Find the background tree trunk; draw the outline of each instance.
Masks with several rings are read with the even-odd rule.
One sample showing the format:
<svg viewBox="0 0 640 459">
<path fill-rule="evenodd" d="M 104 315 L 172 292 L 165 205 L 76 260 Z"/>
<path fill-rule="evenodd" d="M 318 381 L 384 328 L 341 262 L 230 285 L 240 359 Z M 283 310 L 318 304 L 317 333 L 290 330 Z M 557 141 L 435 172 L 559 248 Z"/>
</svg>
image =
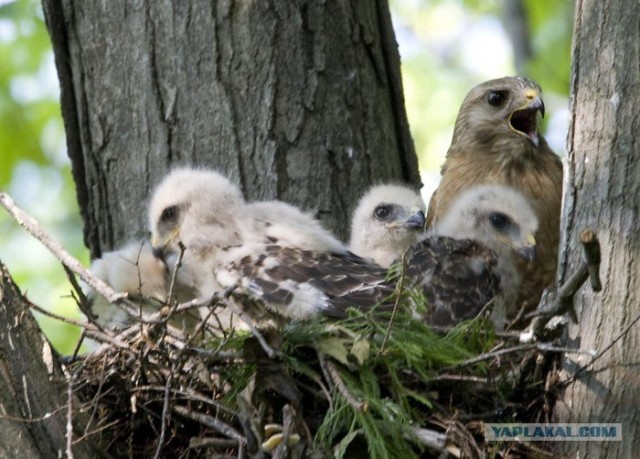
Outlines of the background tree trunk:
<svg viewBox="0 0 640 459">
<path fill-rule="evenodd" d="M 67 450 L 65 436 L 67 420 L 67 384 L 51 346 L 42 335 L 29 309 L 31 304 L 21 294 L 4 266 L 0 262 L 0 457 L 7 458 L 61 457 Z M 81 457 L 90 457 L 92 450 L 85 439 L 72 447 L 73 453 Z M 83 416 L 76 405 L 73 418 L 76 424 L 81 423 Z M 82 433 L 74 433 L 74 439 L 80 438 Z"/>
<path fill-rule="evenodd" d="M 116 5 L 94 0 L 44 0 L 45 14 L 53 42 L 62 90 L 62 107 L 79 203 L 85 224 L 85 240 L 93 256 L 133 238 L 146 235 L 145 205 L 149 190 L 174 165 L 194 165 L 218 168 L 240 183 L 249 199 L 282 199 L 313 211 L 344 239 L 350 211 L 359 196 L 371 182 L 397 180 L 419 184 L 418 166 L 404 110 L 398 54 L 386 0 L 309 2 L 302 0 L 281 2 L 209 1 L 176 2 L 144 0 Z"/>
<path fill-rule="evenodd" d="M 595 230 L 600 240 L 603 255 L 601 272 L 604 288 L 600 294 L 594 294 L 587 286 L 577 294 L 575 302 L 579 323 L 569 326 L 568 344 L 583 349 L 602 350 L 616 339 L 626 327 L 631 325 L 640 312 L 640 176 L 640 144 L 636 138 L 640 129 L 640 30 L 638 26 L 640 3 L 621 0 L 579 0 L 576 6 L 576 24 L 574 37 L 572 90 L 572 123 L 569 139 L 562 225 L 564 229 L 561 250 L 560 278 L 564 279 L 579 264 L 581 253 L 577 239 L 578 232 L 587 227 Z M 640 324 L 636 324 L 599 360 L 570 387 L 556 406 L 556 414 L 562 422 L 623 422 L 623 442 L 567 442 L 558 444 L 563 456 L 574 455 L 594 457 L 635 457 L 640 449 L 640 378 L 638 368 L 640 357 Z M 589 356 L 580 358 L 568 358 L 562 363 L 567 377 L 572 376 L 579 365 L 589 361 Z"/>
</svg>

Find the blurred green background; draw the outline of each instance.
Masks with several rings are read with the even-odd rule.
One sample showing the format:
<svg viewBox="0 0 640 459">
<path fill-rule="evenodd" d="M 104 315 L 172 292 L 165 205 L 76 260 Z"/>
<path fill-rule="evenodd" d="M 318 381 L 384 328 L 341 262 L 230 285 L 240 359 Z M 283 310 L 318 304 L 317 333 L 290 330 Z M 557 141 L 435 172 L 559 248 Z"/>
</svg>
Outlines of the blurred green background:
<svg viewBox="0 0 640 459">
<path fill-rule="evenodd" d="M 437 185 L 439 169 L 450 142 L 454 120 L 463 97 L 470 88 L 485 80 L 506 75 L 521 74 L 535 79 L 544 89 L 548 116 L 545 121 L 545 136 L 556 153 L 563 154 L 568 122 L 568 103 L 571 37 L 573 22 L 573 2 L 564 0 L 391 0 L 390 5 L 401 55 L 406 107 L 420 162 L 426 200 Z M 30 213 L 75 256 L 88 265 L 88 252 L 83 244 L 82 229 L 69 162 L 66 155 L 64 131 L 59 108 L 59 90 L 51 46 L 44 22 L 41 4 L 35 0 L 0 1 L 0 189 L 8 191 L 20 206 Z M 70 286 L 60 265 L 40 244 L 16 224 L 4 211 L 0 209 L 0 260 L 7 265 L 16 282 L 32 301 L 57 313 L 80 319 L 81 315 L 69 295 Z M 79 330 L 37 314 L 37 319 L 56 348 L 63 354 L 71 353 L 79 335 Z"/>
</svg>

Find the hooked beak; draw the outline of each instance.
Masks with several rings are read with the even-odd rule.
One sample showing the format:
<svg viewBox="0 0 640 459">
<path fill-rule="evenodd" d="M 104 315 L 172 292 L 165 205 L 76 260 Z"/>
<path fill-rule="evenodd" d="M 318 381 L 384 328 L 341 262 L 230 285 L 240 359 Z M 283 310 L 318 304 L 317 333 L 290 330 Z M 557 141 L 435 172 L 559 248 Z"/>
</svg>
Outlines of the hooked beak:
<svg viewBox="0 0 640 459">
<path fill-rule="evenodd" d="M 165 246 L 157 246 L 152 244 L 152 253 L 155 258 L 162 260 L 164 260 L 166 254 L 165 253 Z"/>
<path fill-rule="evenodd" d="M 161 240 L 156 234 L 152 234 L 151 239 L 152 254 L 153 254 L 155 258 L 165 261 L 169 251 L 170 245 L 179 235 L 179 231 L 176 229 L 175 231 L 171 232 L 165 240 Z"/>
<path fill-rule="evenodd" d="M 425 214 L 421 209 L 419 209 L 404 221 L 404 226 L 411 229 L 420 230 L 424 228 L 426 219 Z"/>
<path fill-rule="evenodd" d="M 539 111 L 543 119 L 545 114 L 545 107 L 538 91 L 534 89 L 530 88 L 525 91 L 524 95 L 527 102 L 520 108 L 512 113 L 509 119 L 509 125 L 512 130 L 529 138 L 536 147 L 539 146 L 539 138 L 537 128 L 537 115 Z"/>
<path fill-rule="evenodd" d="M 414 208 L 416 209 L 412 209 L 412 214 L 407 218 L 403 220 L 396 221 L 388 223 L 385 226 L 388 228 L 404 228 L 414 230 L 422 230 L 424 227 L 426 218 L 424 212 L 420 209 Z"/>
<path fill-rule="evenodd" d="M 526 239 L 526 245 L 522 246 L 523 247 L 518 248 L 518 253 L 526 260 L 530 263 L 532 263 L 536 256 L 536 241 L 534 235 L 529 235 Z"/>
</svg>

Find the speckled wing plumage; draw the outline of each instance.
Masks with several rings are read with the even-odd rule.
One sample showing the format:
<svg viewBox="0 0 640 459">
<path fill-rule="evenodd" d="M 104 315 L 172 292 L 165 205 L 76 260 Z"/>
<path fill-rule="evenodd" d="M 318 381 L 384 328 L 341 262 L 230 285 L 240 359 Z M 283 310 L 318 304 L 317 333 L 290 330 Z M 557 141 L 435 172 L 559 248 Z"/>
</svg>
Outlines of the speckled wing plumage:
<svg viewBox="0 0 640 459">
<path fill-rule="evenodd" d="M 484 307 L 489 302 L 500 293 L 500 282 L 494 271 L 496 260 L 492 251 L 473 241 L 454 239 L 446 237 L 429 237 L 410 248 L 405 255 L 406 273 L 412 286 L 421 288 L 427 300 L 427 311 L 425 320 L 432 325 L 447 326 L 475 317 Z"/>
<path fill-rule="evenodd" d="M 351 253 L 317 252 L 276 245 L 269 245 L 262 251 L 246 256 L 227 265 L 223 270 L 223 277 L 235 280 L 243 292 L 260 301 L 278 315 L 294 319 L 308 319 L 319 313 L 331 317 L 344 317 L 348 308 L 353 307 L 366 311 L 384 302 L 394 293 L 395 285 L 386 281 L 387 270 Z"/>
<path fill-rule="evenodd" d="M 533 82 L 524 78 L 508 77 L 486 82 L 472 89 L 464 100 L 456 121 L 452 142 L 442 169 L 442 179 L 430 202 L 427 218 L 428 228 L 432 227 L 461 193 L 473 186 L 481 184 L 495 184 L 509 186 L 523 194 L 531 204 L 540 223 L 536 237 L 538 254 L 533 264 L 519 262 L 518 270 L 523 280 L 518 303 L 528 302 L 529 309 L 535 307 L 544 288 L 554 281 L 556 272 L 563 173 L 561 162 L 537 131 L 536 114 L 544 109 L 540 95 L 540 88 Z M 493 106 L 489 102 L 492 92 L 504 96 L 502 105 Z"/>
</svg>

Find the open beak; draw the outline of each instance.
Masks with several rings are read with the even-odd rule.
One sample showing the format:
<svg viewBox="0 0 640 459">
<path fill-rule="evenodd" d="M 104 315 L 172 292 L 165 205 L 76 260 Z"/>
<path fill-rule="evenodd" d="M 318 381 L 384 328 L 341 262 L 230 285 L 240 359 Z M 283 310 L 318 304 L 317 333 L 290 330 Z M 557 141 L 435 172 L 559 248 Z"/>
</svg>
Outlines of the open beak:
<svg viewBox="0 0 640 459">
<path fill-rule="evenodd" d="M 518 249 L 518 253 L 526 260 L 530 263 L 532 263 L 536 256 L 536 241 L 534 235 L 529 235 L 526 239 L 526 245 L 522 246 Z"/>
<path fill-rule="evenodd" d="M 537 116 L 539 112 L 544 119 L 545 107 L 539 92 L 529 87 L 524 94 L 527 101 L 524 106 L 514 111 L 509 118 L 509 125 L 512 130 L 529 138 L 536 147 L 539 146 L 539 139 L 537 127 L 538 123 Z"/>
</svg>

